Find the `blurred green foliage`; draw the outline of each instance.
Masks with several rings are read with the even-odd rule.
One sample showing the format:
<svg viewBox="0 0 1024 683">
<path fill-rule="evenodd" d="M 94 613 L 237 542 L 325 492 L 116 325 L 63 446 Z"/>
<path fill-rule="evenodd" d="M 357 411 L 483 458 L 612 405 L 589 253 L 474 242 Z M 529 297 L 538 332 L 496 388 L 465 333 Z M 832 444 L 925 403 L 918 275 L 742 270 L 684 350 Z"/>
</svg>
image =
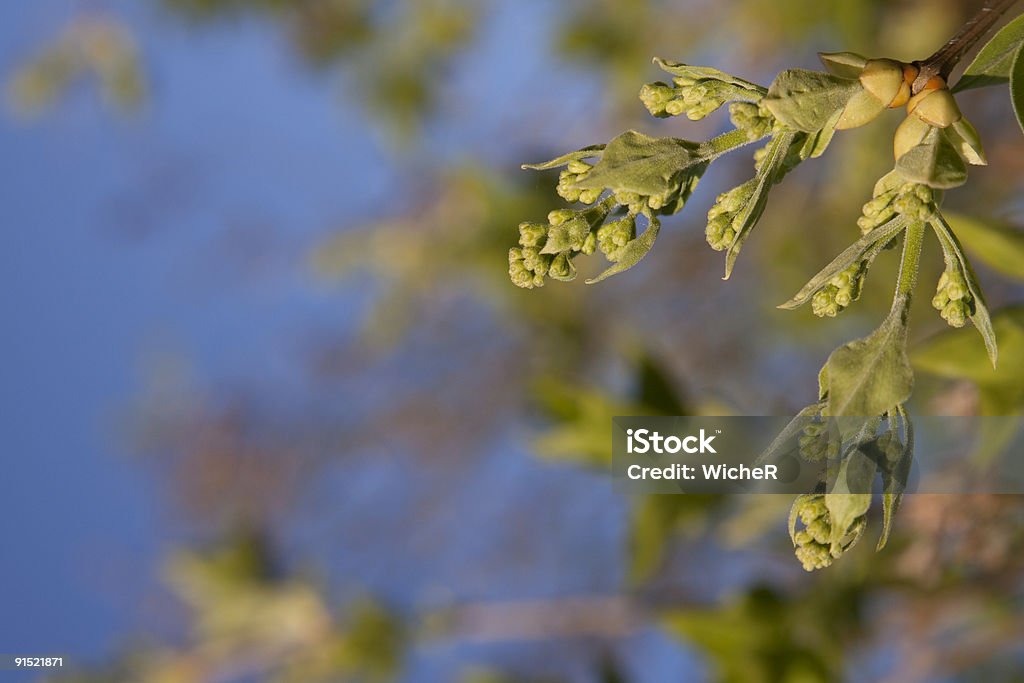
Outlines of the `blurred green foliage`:
<svg viewBox="0 0 1024 683">
<path fill-rule="evenodd" d="M 771 325 L 754 311 L 762 302 L 709 290 L 720 274 L 696 239 L 663 234 L 672 257 L 612 286 L 545 288 L 543 300 L 512 288 L 502 267 L 506 246 L 520 216 L 542 217 L 553 198 L 554 177 L 535 183 L 494 164 L 474 159 L 459 165 L 422 164 L 405 207 L 362 225 L 344 224 L 309 255 L 314 273 L 341 288 L 372 289 L 374 303 L 358 347 L 338 345 L 344 371 L 366 364 L 367 349 L 401 368 L 373 379 L 399 407 L 343 435 L 353 453 L 369 441 L 366 430 L 399 424 L 411 443 L 436 441 L 438 420 L 396 420 L 394 416 L 430 409 L 480 425 L 482 442 L 513 421 L 545 460 L 594 469 L 608 460 L 607 420 L 616 413 L 719 414 L 750 409 L 718 392 L 754 362 L 768 369 L 780 356 L 755 349 L 800 344 L 797 353 L 810 373 L 832 341 L 808 333 L 811 315 Z M 877 557 L 864 545 L 826 576 L 806 577 L 790 564 L 791 549 L 772 501 L 651 495 L 629 501 L 622 541 L 622 597 L 642 616 L 642 628 L 658 625 L 700 654 L 711 681 L 769 683 L 876 680 L 861 662 L 880 656 L 893 681 L 969 680 L 979 661 L 999 662 L 982 680 L 1009 680 L 1023 670 L 1017 652 L 1024 633 L 1020 605 L 1024 528 L 1019 502 L 1005 497 L 920 496 L 908 501 L 887 553 Z M 130 642 L 123 656 L 67 681 L 381 681 L 401 679 L 408 656 L 422 646 L 415 627 L 425 616 L 390 610 L 370 598 L 333 603 L 328 586 L 281 566 L 270 549 L 269 533 L 226 534 L 222 498 L 237 497 L 259 506 L 265 491 L 237 473 L 264 467 L 279 485 L 292 480 L 267 464 L 300 429 L 303 443 L 334 443 L 339 430 L 329 417 L 281 426 L 244 402 L 211 446 L 206 424 L 219 424 L 213 403 L 190 402 L 207 422 L 160 414 L 168 423 L 149 434 L 166 452 L 224 476 L 181 476 L 175 482 L 180 500 L 217 499 L 200 506 L 213 549 L 177 552 L 167 564 L 166 577 L 188 629 L 182 643 Z M 810 58 L 819 47 L 916 58 L 940 44 L 968 13 L 968 2 L 740 1 L 726 3 L 617 0 L 573 0 L 551 10 L 553 49 L 579 67 L 607 78 L 612 94 L 581 135 L 640 118 L 636 87 L 647 79 L 655 53 L 692 61 L 728 42 L 727 59 L 759 67 Z M 408 142 L 441 110 L 447 67 L 474 43 L 491 3 L 448 0 L 163 0 L 165 6 L 198 25 L 253 16 L 280 25 L 313 68 L 339 67 L 352 78 L 351 97 Z M 888 162 L 889 131 L 858 131 L 835 145 L 837 161 L 776 190 L 752 255 L 760 295 L 779 303 L 855 234 L 862 197 Z M 993 316 L 1004 363 L 996 380 L 973 330 L 944 331 L 911 354 L 916 368 L 944 379 L 933 388 L 939 400 L 967 381 L 980 387 L 970 411 L 1020 411 L 1024 318 L 1012 307 Z M 51 105 L 70 82 L 95 73 L 114 101 L 135 104 L 146 90 L 136 51 L 124 29 L 100 30 L 118 59 L 96 58 L 76 24 L 12 81 L 17 101 L 33 108 Z M 964 244 L 982 261 L 1019 278 L 1017 235 L 1011 229 L 965 228 Z M 419 359 L 427 333 L 456 365 L 443 387 L 415 384 L 401 363 Z M 1009 203 L 1021 182 L 1010 172 L 967 191 L 960 210 Z M 489 323 L 487 353 L 472 354 L 458 320 L 482 311 Z M 847 324 L 853 329 L 885 307 L 892 291 L 868 286 Z M 783 413 L 807 402 L 781 383 L 761 389 Z M 489 664 L 468 680 L 538 681 L 530 672 L 506 676 Z M 603 663 L 611 643 L 586 641 L 579 649 Z M 736 573 L 732 588 L 712 588 L 699 577 Z M 294 478 L 316 480 L 324 470 L 310 466 Z M 1008 143 L 1003 160 L 1019 159 L 1021 146 Z M 726 168 L 713 182 L 728 182 L 737 172 Z M 939 259 L 924 264 L 938 280 Z M 834 192 L 835 186 L 860 187 L 864 192 Z M 982 124 L 1001 125 L 999 117 L 987 114 Z"/>
</svg>

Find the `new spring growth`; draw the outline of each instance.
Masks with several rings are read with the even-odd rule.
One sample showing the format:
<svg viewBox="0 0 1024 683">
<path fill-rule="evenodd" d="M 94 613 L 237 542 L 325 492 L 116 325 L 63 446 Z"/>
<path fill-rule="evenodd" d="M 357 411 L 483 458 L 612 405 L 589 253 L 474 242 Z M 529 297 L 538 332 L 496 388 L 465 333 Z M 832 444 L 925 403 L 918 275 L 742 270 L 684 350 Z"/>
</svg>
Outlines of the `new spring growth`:
<svg viewBox="0 0 1024 683">
<path fill-rule="evenodd" d="M 584 179 L 593 167 L 584 161 L 580 160 L 573 160 L 568 163 L 566 169 L 561 171 L 556 189 L 558 195 L 570 203 L 579 202 L 586 204 L 592 204 L 598 200 L 601 194 L 601 189 L 580 189 L 575 184 Z"/>
<path fill-rule="evenodd" d="M 684 115 L 691 120 L 700 120 L 712 113 L 734 97 L 734 89 L 727 84 L 714 79 L 700 79 L 686 75 L 674 77 L 672 86 L 660 81 L 643 85 L 640 94 L 640 99 L 651 114 L 656 117 L 663 118 Z"/>
<path fill-rule="evenodd" d="M 867 266 L 866 262 L 859 262 L 850 266 L 831 279 L 829 283 L 817 292 L 812 299 L 812 312 L 819 317 L 834 317 L 859 298 Z"/>
<path fill-rule="evenodd" d="M 832 540 L 836 537 L 824 494 L 802 495 L 795 500 L 790 516 L 790 531 L 795 550 L 795 555 L 807 572 L 828 567 L 854 545 L 863 534 L 866 528 L 866 516 L 862 515 L 855 520 L 850 528 L 843 531 L 839 541 Z M 798 519 L 803 525 L 803 529 L 796 531 L 796 523 Z"/>
<path fill-rule="evenodd" d="M 918 183 L 905 181 L 899 174 L 894 172 L 887 175 L 876 184 L 873 198 L 862 207 L 862 216 L 856 221 L 862 234 L 866 234 L 875 228 L 882 225 L 898 215 L 903 216 L 912 221 L 927 221 L 937 209 L 935 192 L 928 186 Z"/>
<path fill-rule="evenodd" d="M 799 455 L 809 462 L 816 463 L 835 457 L 838 453 L 838 445 L 829 433 L 828 424 L 819 417 L 805 423 L 798 438 Z"/>
<path fill-rule="evenodd" d="M 573 260 L 578 253 L 591 254 L 596 250 L 598 241 L 596 232 L 607 216 L 613 204 L 609 199 L 596 206 L 583 210 L 556 210 L 548 214 L 548 224 L 523 222 L 519 227 L 519 247 L 509 250 L 509 276 L 515 285 L 528 289 L 543 286 L 545 276 L 567 282 L 577 276 Z"/>
<path fill-rule="evenodd" d="M 967 320 L 975 311 L 973 298 L 962 275 L 956 271 L 947 269 L 941 276 L 932 303 L 933 307 L 940 311 L 941 316 L 950 326 L 959 328 L 964 326 Z"/>
<path fill-rule="evenodd" d="M 737 237 L 737 223 L 740 219 L 740 212 L 749 201 L 754 192 L 756 184 L 756 180 L 751 180 L 718 196 L 715 203 L 709 211 L 707 216 L 706 237 L 707 242 L 715 251 L 721 251 L 730 247 Z"/>
<path fill-rule="evenodd" d="M 738 129 L 745 132 L 749 141 L 757 141 L 771 134 L 777 122 L 764 105 L 750 102 L 734 102 L 729 105 L 730 121 Z"/>
</svg>

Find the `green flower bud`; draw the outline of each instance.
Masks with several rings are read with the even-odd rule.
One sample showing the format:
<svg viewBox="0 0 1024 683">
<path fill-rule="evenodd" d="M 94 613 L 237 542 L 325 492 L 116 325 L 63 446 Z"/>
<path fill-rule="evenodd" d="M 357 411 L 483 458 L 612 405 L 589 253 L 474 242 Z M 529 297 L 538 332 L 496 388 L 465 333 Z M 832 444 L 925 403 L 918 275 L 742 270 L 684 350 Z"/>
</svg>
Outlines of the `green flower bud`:
<svg viewBox="0 0 1024 683">
<path fill-rule="evenodd" d="M 529 266 L 541 263 L 546 267 L 550 261 L 550 257 L 542 257 L 534 252 L 526 255 L 523 248 L 514 248 L 509 250 L 509 273 L 511 281 L 518 287 L 529 289 L 543 286 L 543 273 L 535 273 Z M 527 264 L 527 256 L 531 261 Z"/>
<path fill-rule="evenodd" d="M 598 189 L 588 189 L 581 192 L 579 197 L 579 201 L 585 204 L 594 204 L 600 197 L 602 190 Z"/>
<path fill-rule="evenodd" d="M 859 298 L 864 274 L 866 270 L 866 264 L 861 261 L 852 265 L 837 275 L 812 297 L 812 312 L 819 317 L 834 317 Z"/>
<path fill-rule="evenodd" d="M 687 105 L 683 99 L 676 99 L 667 103 L 665 107 L 666 113 L 670 116 L 679 116 L 687 111 Z"/>
<path fill-rule="evenodd" d="M 572 219 L 576 216 L 576 212 L 566 209 L 560 209 L 558 210 L 554 210 L 549 213 L 547 218 L 551 226 L 558 226 Z"/>
<path fill-rule="evenodd" d="M 962 274 L 952 270 L 946 270 L 942 274 L 938 283 L 937 290 L 932 302 L 933 307 L 940 311 L 940 315 L 952 327 L 963 327 L 970 316 L 974 314 L 975 310 L 973 297 Z"/>
<path fill-rule="evenodd" d="M 568 162 L 567 171 L 578 176 L 586 175 L 592 168 L 592 166 L 583 161 L 577 160 Z"/>
<path fill-rule="evenodd" d="M 519 244 L 524 247 L 536 247 L 541 246 L 547 236 L 548 226 L 544 224 L 525 222 L 520 224 L 519 229 L 520 236 L 519 239 Z"/>
<path fill-rule="evenodd" d="M 621 219 L 603 225 L 596 232 L 598 247 L 608 260 L 612 262 L 617 262 L 621 256 L 623 250 L 628 243 L 635 238 L 636 232 L 634 215 L 629 215 Z"/>
<path fill-rule="evenodd" d="M 570 281 L 576 278 L 576 270 L 569 252 L 564 252 L 557 255 L 552 261 L 547 274 L 554 279 L 562 281 Z"/>
<path fill-rule="evenodd" d="M 766 109 L 756 104 L 748 102 L 735 102 L 729 105 L 730 120 L 737 129 L 745 131 L 752 142 L 769 135 L 772 131 L 775 120 Z"/>
<path fill-rule="evenodd" d="M 862 126 L 873 120 L 886 109 L 885 103 L 868 90 L 860 90 L 849 99 L 841 114 L 836 126 L 836 130 L 846 130 Z"/>
<path fill-rule="evenodd" d="M 641 100 L 650 113 L 654 116 L 660 118 L 664 118 L 670 115 L 666 109 L 667 104 L 673 100 L 677 93 L 677 90 L 661 82 L 656 82 L 643 85 L 639 95 Z"/>
<path fill-rule="evenodd" d="M 721 251 L 730 247 L 735 240 L 737 232 L 734 222 L 750 197 L 753 189 L 750 181 L 718 196 L 715 203 L 708 212 L 708 223 L 706 229 L 706 238 L 709 245 L 716 251 Z"/>
<path fill-rule="evenodd" d="M 587 255 L 591 255 L 595 252 L 597 245 L 597 238 L 595 232 L 589 232 L 580 250 L 583 253 Z"/>
</svg>

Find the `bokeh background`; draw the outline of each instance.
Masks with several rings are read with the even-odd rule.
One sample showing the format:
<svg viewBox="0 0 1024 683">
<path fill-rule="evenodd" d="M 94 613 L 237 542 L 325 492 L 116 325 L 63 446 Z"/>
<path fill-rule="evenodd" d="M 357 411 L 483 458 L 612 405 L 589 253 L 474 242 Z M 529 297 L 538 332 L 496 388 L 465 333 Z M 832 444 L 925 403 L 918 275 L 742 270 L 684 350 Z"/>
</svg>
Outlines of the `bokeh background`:
<svg viewBox="0 0 1024 683">
<path fill-rule="evenodd" d="M 0 273 L 3 469 L 0 481 L 0 652 L 64 653 L 72 666 L 55 680 L 172 682 L 207 681 L 623 682 L 1024 681 L 1024 507 L 1011 496 L 909 496 L 897 519 L 894 540 L 878 555 L 867 541 L 827 571 L 806 575 L 791 554 L 784 496 L 623 498 L 605 475 L 610 417 L 619 414 L 792 414 L 816 398 L 816 372 L 834 346 L 870 331 L 887 310 L 896 258 L 879 260 L 860 302 L 833 322 L 774 308 L 858 234 L 855 221 L 875 179 L 891 168 L 891 136 L 900 114 L 839 137 L 824 158 L 802 166 L 778 188 L 731 281 L 721 281 L 723 261 L 703 243 L 704 212 L 717 194 L 751 176 L 749 153 L 715 164 L 682 214 L 669 220 L 654 252 L 631 272 L 589 288 L 580 281 L 521 292 L 508 282 L 506 255 L 521 220 L 538 220 L 558 204 L 552 175 L 522 172 L 518 165 L 608 139 L 626 128 L 704 140 L 729 126 L 721 112 L 700 123 L 650 120 L 635 95 L 644 82 L 659 79 L 652 56 L 711 65 L 765 84 L 783 67 L 815 67 L 815 52 L 845 50 L 911 60 L 929 55 L 972 13 L 976 2 L 816 0 L 37 0 L 0 6 L 0 69 L 7 91 L 0 122 Z M 1024 143 L 1002 88 L 965 94 L 962 105 L 982 134 L 991 163 L 947 199 L 950 209 L 1000 223 L 998 249 L 979 241 L 979 272 L 994 310 L 1021 300 L 1021 225 Z M 943 364 L 922 352 L 914 409 L 930 413 L 1020 412 L 1024 374 L 978 375 L 981 340 L 944 335 Z M 928 308 L 929 290 L 914 311 L 913 342 L 925 351 L 944 323 Z M 1024 358 L 1024 332 L 1002 342 L 1003 358 Z M 922 281 L 936 281 L 942 258 L 932 244 Z M 1016 314 L 1000 329 L 1024 331 L 1024 315 Z"/>
</svg>

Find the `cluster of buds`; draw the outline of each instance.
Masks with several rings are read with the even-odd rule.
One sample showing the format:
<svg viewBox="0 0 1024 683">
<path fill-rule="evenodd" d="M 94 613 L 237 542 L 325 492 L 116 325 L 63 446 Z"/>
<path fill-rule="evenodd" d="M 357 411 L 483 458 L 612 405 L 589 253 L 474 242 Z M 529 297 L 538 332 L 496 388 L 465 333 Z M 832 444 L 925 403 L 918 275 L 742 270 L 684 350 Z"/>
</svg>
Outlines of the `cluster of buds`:
<svg viewBox="0 0 1024 683">
<path fill-rule="evenodd" d="M 691 120 L 701 120 L 734 97 L 735 89 L 715 79 L 700 79 L 684 76 L 675 76 L 672 86 L 661 81 L 645 84 L 640 91 L 640 99 L 651 114 L 656 117 L 661 118 L 684 115 Z"/>
<path fill-rule="evenodd" d="M 812 300 L 812 309 L 814 314 L 819 317 L 834 317 L 859 298 L 867 265 L 863 262 L 857 262 L 841 272 L 831 279 L 829 283 L 816 292 Z"/>
<path fill-rule="evenodd" d="M 706 229 L 706 239 L 711 248 L 717 251 L 721 251 L 729 248 L 736 238 L 738 227 L 736 223 L 743 208 L 750 201 L 757 180 L 751 180 L 718 196 L 715 203 L 708 212 L 708 221 Z"/>
<path fill-rule="evenodd" d="M 730 120 L 736 128 L 745 132 L 750 141 L 756 141 L 769 135 L 777 125 L 777 121 L 763 104 L 757 104 L 750 102 L 734 102 L 729 105 Z"/>
<path fill-rule="evenodd" d="M 808 462 L 818 463 L 835 456 L 839 450 L 837 442 L 830 433 L 828 423 L 819 417 L 808 420 L 804 425 L 798 438 L 799 455 Z"/>
<path fill-rule="evenodd" d="M 850 98 L 842 112 L 836 127 L 839 131 L 861 126 L 876 118 L 883 110 L 901 107 L 911 100 L 911 86 L 918 73 L 916 66 L 889 59 L 874 59 L 865 61 L 857 77 L 862 88 Z"/>
<path fill-rule="evenodd" d="M 825 496 L 821 494 L 799 496 L 794 503 L 791 515 L 791 533 L 796 556 L 806 571 L 812 571 L 828 567 L 859 540 L 866 528 L 866 516 L 860 516 L 846 532 L 840 542 L 833 543 L 832 519 L 825 502 Z M 800 532 L 795 530 L 796 518 L 805 526 Z"/>
<path fill-rule="evenodd" d="M 876 188 L 874 197 L 862 207 L 862 215 L 857 222 L 862 234 L 866 234 L 877 227 L 900 215 L 914 221 L 926 221 L 936 210 L 934 191 L 926 185 L 912 182 L 900 182 L 898 177 L 889 176 L 889 182 L 881 181 Z"/>
<path fill-rule="evenodd" d="M 570 203 L 578 201 L 589 205 L 597 201 L 602 193 L 600 189 L 580 189 L 575 185 L 580 181 L 594 168 L 583 160 L 575 160 L 569 162 L 564 170 L 560 172 L 557 188 L 558 195 Z"/>
<path fill-rule="evenodd" d="M 545 276 L 568 282 L 577 276 L 573 260 L 579 253 L 592 254 L 596 251 L 598 243 L 597 232 L 611 208 L 611 202 L 607 200 L 596 206 L 582 211 L 568 210 L 555 210 L 548 215 L 548 224 L 523 222 L 519 227 L 519 247 L 509 249 L 509 275 L 514 285 L 528 289 L 543 286 Z"/>
<path fill-rule="evenodd" d="M 933 307 L 940 311 L 941 316 L 950 326 L 959 328 L 964 326 L 968 317 L 974 314 L 974 299 L 962 274 L 955 270 L 946 269 L 941 276 L 938 284 L 936 293 L 932 300 Z"/>
<path fill-rule="evenodd" d="M 923 89 L 912 97 L 907 104 L 908 116 L 897 129 L 894 136 L 894 158 L 898 160 L 913 148 L 921 144 L 934 129 L 939 129 L 948 142 L 966 163 L 973 165 L 987 165 L 987 160 L 977 131 L 963 115 L 945 80 L 938 75 L 928 80 Z"/>
<path fill-rule="evenodd" d="M 794 504 L 794 512 L 804 526 L 802 530 L 795 532 L 793 538 L 796 556 L 806 571 L 812 571 L 830 566 L 834 559 L 831 549 L 831 519 L 825 503 L 825 496 L 817 493 L 816 495 L 800 496 Z"/>
<path fill-rule="evenodd" d="M 629 214 L 622 218 L 606 223 L 597 230 L 596 235 L 598 248 L 610 262 L 617 262 L 627 244 L 636 237 L 636 224 L 634 215 Z"/>
</svg>

